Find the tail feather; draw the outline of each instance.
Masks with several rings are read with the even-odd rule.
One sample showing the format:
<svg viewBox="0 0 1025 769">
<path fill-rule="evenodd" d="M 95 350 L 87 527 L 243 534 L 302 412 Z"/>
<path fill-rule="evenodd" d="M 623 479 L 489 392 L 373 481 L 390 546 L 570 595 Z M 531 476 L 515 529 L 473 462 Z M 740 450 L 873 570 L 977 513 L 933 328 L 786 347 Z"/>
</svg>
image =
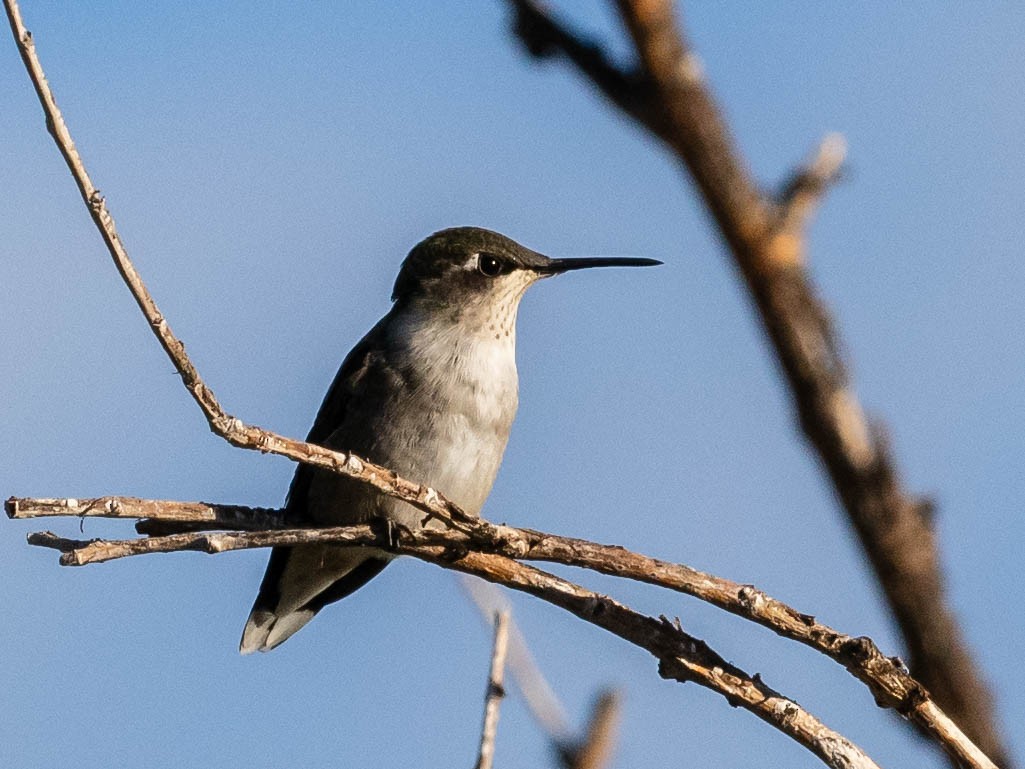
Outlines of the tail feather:
<svg viewBox="0 0 1025 769">
<path fill-rule="evenodd" d="M 282 643 L 311 620 L 321 608 L 350 594 L 379 573 L 387 564 L 389 559 L 369 555 L 364 551 L 313 545 L 290 548 L 274 548 L 267 571 L 243 632 L 240 647 L 241 654 L 269 651 Z"/>
<path fill-rule="evenodd" d="M 281 615 L 266 611 L 254 610 L 247 621 L 240 644 L 240 652 L 245 655 L 258 651 L 265 652 L 275 648 L 300 629 L 314 617 L 316 612 L 309 609 L 301 609 L 296 611 Z"/>
</svg>

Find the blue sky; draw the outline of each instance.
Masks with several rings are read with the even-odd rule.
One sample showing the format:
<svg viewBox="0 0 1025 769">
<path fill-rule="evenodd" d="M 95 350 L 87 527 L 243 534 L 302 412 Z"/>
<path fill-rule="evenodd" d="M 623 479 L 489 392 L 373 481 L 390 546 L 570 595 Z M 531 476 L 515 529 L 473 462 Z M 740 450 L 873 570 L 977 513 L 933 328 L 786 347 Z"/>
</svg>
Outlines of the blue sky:
<svg viewBox="0 0 1025 769">
<path fill-rule="evenodd" d="M 519 316 L 520 414 L 486 514 L 492 519 L 615 543 L 751 583 L 847 632 L 870 635 L 891 654 L 901 649 L 827 483 L 806 450 L 748 301 L 684 176 L 657 144 L 605 105 L 564 66 L 531 63 L 511 40 L 502 3 L 307 4 L 299 14 L 281 4 L 25 3 L 23 11 L 70 127 L 145 280 L 222 404 L 244 419 L 290 435 L 304 435 L 341 357 L 387 308 L 391 283 L 404 253 L 429 231 L 457 224 L 487 225 L 551 255 L 640 254 L 665 260 L 658 273 L 605 271 L 548 281 L 528 293 Z M 994 689 L 1014 755 L 1025 761 L 1025 677 L 1018 655 L 1021 614 L 1007 599 L 1022 585 L 1025 334 L 1022 244 L 1025 10 L 1014 4 L 685 4 L 687 27 L 753 173 L 772 187 L 830 130 L 847 136 L 851 171 L 823 206 L 810 235 L 810 267 L 842 330 L 865 408 L 886 422 L 909 487 L 933 496 L 952 600 Z M 157 556 L 74 570 L 23 543 L 33 524 L 4 521 L 1 539 L 0 763 L 45 768 L 74 755 L 77 766 L 469 766 L 475 748 L 491 637 L 448 573 L 404 560 L 271 654 L 241 659 L 236 643 L 263 570 L 266 553 Z M 109 494 L 278 505 L 293 471 L 289 461 L 234 450 L 210 434 L 120 283 L 50 138 L 12 42 L 0 45 L 0 173 L 8 199 L 0 231 L 1 495 L 82 496 Z M 532 599 L 514 597 L 517 620 L 574 720 L 602 685 L 623 686 L 626 702 L 617 766 L 818 766 L 813 756 L 702 688 L 662 682 L 647 655 Z M 689 599 L 586 574 L 572 575 L 647 612 L 678 615 L 686 628 L 850 736 L 883 765 L 942 766 L 942 762 L 832 662 Z M 545 766 L 548 748 L 515 695 L 504 706 L 496 758 L 506 768 Z M 622 35 L 605 4 L 560 2 L 567 16 L 625 53 Z M 85 536 L 125 534 L 128 528 L 88 521 Z M 72 536 L 76 523 L 42 522 Z"/>
</svg>

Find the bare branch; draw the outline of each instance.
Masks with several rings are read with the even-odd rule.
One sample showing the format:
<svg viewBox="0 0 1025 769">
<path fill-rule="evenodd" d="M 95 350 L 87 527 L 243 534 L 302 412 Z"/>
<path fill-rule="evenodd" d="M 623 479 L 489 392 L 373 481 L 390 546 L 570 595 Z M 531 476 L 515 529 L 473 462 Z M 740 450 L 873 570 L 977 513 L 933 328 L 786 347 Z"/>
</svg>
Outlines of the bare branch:
<svg viewBox="0 0 1025 769">
<path fill-rule="evenodd" d="M 156 519 L 171 523 L 186 522 L 215 524 L 222 528 L 230 528 L 259 530 L 284 527 L 283 511 L 275 508 L 265 508 L 193 502 L 161 501 L 127 497 L 30 499 L 11 497 L 4 502 L 5 511 L 9 518 L 20 519 L 54 516 L 94 517 L 136 519 Z"/>
<path fill-rule="evenodd" d="M 922 685 L 910 676 L 899 659 L 886 657 L 869 638 L 846 635 L 748 585 L 744 585 L 687 567 L 655 559 L 618 547 L 507 526 L 489 526 L 496 534 L 489 539 L 478 532 L 472 536 L 456 531 L 426 531 L 402 534 L 400 546 L 443 549 L 456 555 L 472 550 L 512 558 L 560 563 L 659 586 L 693 596 L 772 630 L 780 636 L 803 643 L 838 662 L 870 689 L 878 706 L 894 709 L 918 725 L 924 732 L 966 766 L 995 769 L 994 765 L 939 708 Z M 146 553 L 191 550 L 214 553 L 243 548 L 328 542 L 358 546 L 389 546 L 386 536 L 369 526 L 253 532 L 186 532 L 144 539 L 79 541 L 64 539 L 48 532 L 30 535 L 29 543 L 61 550 L 63 565 L 79 565 Z M 159 515 L 160 502 L 142 500 L 138 507 L 151 515 Z M 7 505 L 29 513 L 35 509 L 32 499 L 21 499 Z M 57 515 L 68 514 L 70 507 L 43 500 Z M 178 515 L 182 503 L 170 503 L 170 516 Z M 239 507 L 228 506 L 232 521 L 241 514 Z M 214 529 L 220 526 L 217 520 L 201 524 Z M 127 506 L 116 503 L 107 506 L 121 510 Z M 168 525 L 194 525 L 169 520 Z M 218 505 L 207 506 L 216 515 Z"/>
<path fill-rule="evenodd" d="M 137 555 L 191 551 L 213 554 L 235 550 L 259 547 L 290 546 L 328 541 L 342 544 L 381 545 L 386 543 L 367 527 L 349 527 L 341 529 L 286 529 L 273 531 L 233 532 L 189 532 L 139 539 L 107 540 L 102 539 L 80 540 L 64 538 L 48 531 L 33 533 L 27 537 L 28 544 L 59 550 L 62 554 L 59 562 L 65 566 L 80 566 L 104 562 Z"/>
<path fill-rule="evenodd" d="M 482 732 L 476 769 L 490 769 L 493 765 L 494 747 L 500 710 L 501 699 L 505 697 L 504 680 L 504 672 L 506 656 L 508 648 L 508 636 L 509 615 L 508 611 L 499 611 L 494 616 L 494 641 L 488 683 L 486 692 Z"/>
<path fill-rule="evenodd" d="M 470 539 L 460 532 L 424 530 L 402 534 L 392 545 L 394 552 L 408 555 L 534 595 L 651 652 L 659 661 L 660 675 L 683 682 L 693 681 L 722 695 L 731 705 L 745 708 L 813 752 L 829 766 L 845 769 L 877 767 L 859 748 L 792 701 L 726 661 L 703 642 L 685 633 L 677 622 L 644 616 L 607 597 L 501 555 L 472 551 Z M 192 532 L 143 540 L 113 541 L 78 541 L 64 539 L 46 531 L 29 536 L 29 543 L 62 550 L 61 564 L 77 565 L 147 552 L 168 552 L 188 549 L 214 553 L 237 549 L 329 541 L 342 544 L 381 547 L 387 546 L 387 535 L 376 533 L 368 526 L 325 529 L 206 533 Z"/>
<path fill-rule="evenodd" d="M 556 605 L 648 651 L 659 660 L 659 671 L 662 676 L 683 682 L 693 681 L 724 696 L 732 705 L 742 707 L 802 744 L 829 766 L 850 768 L 876 766 L 857 746 L 825 725 L 791 700 L 772 690 L 760 680 L 731 665 L 701 641 L 688 635 L 675 623 L 638 614 L 610 598 L 593 592 L 555 576 L 500 556 L 470 552 L 444 565 L 530 594 Z"/>
<path fill-rule="evenodd" d="M 804 268 L 805 237 L 802 229 L 843 157 L 838 144 L 827 142 L 816 160 L 796 175 L 779 202 L 760 191 L 743 161 L 703 75 L 701 63 L 684 36 L 670 0 L 616 0 L 635 47 L 639 72 L 630 78 L 640 84 L 629 97 L 607 87 L 603 74 L 574 53 L 583 43 L 563 29 L 544 38 L 548 49 L 560 49 L 579 71 L 616 105 L 662 140 L 689 171 L 721 233 L 753 299 L 791 391 L 802 428 L 826 470 L 871 563 L 906 642 L 912 669 L 970 735 L 1004 767 L 1012 764 L 996 728 L 991 698 L 948 602 L 927 503 L 907 493 L 880 428 L 872 429 L 852 388 L 839 337 Z M 507 0 L 519 15 L 528 14 L 543 31 L 555 23 L 533 3 Z M 521 22 L 514 32 L 524 38 Z"/>
</svg>

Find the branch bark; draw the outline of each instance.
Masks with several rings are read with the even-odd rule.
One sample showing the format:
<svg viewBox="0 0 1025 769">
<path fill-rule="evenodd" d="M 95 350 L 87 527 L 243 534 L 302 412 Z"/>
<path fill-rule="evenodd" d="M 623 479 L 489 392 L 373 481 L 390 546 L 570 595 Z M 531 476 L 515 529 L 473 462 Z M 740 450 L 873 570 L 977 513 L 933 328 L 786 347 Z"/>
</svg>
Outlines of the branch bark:
<svg viewBox="0 0 1025 769">
<path fill-rule="evenodd" d="M 1012 765 L 996 726 L 991 697 L 947 599 L 931 518 L 931 505 L 906 491 L 880 425 L 870 425 L 852 388 L 839 336 L 805 268 L 805 228 L 811 212 L 839 169 L 843 148 L 836 139 L 827 140 L 818 156 L 774 198 L 760 191 L 743 161 L 704 77 L 699 61 L 679 26 L 671 0 L 617 0 L 618 9 L 632 40 L 637 59 L 636 70 L 608 73 L 612 66 L 596 44 L 585 41 L 551 16 L 534 0 L 508 0 L 515 13 L 515 32 L 534 56 L 563 55 L 616 106 L 664 142 L 689 173 L 725 241 L 750 294 L 790 390 L 802 430 L 827 473 L 872 566 L 907 647 L 911 668 L 958 723 L 1003 767 Z"/>
<path fill-rule="evenodd" d="M 325 529 L 287 529 L 275 531 L 188 532 L 146 539 L 114 541 L 65 539 L 46 531 L 30 535 L 29 543 L 60 550 L 62 565 L 79 565 L 144 553 L 189 550 L 218 553 L 230 550 L 328 541 L 345 545 L 381 548 L 391 546 L 394 551 L 536 596 L 651 653 L 658 660 L 660 676 L 682 682 L 692 681 L 723 696 L 732 706 L 744 708 L 811 751 L 827 765 L 839 769 L 877 769 L 877 765 L 848 739 L 831 729 L 792 700 L 770 688 L 760 679 L 729 663 L 704 642 L 684 632 L 677 621 L 641 615 L 613 599 L 500 554 L 470 549 L 481 545 L 456 530 L 407 532 L 389 543 L 389 534 L 366 525 Z"/>
<path fill-rule="evenodd" d="M 517 559 L 543 561 L 579 567 L 616 577 L 627 578 L 691 595 L 814 649 L 836 661 L 868 687 L 879 707 L 891 708 L 918 725 L 920 729 L 964 766 L 995 769 L 995 765 L 975 746 L 931 698 L 928 691 L 910 675 L 899 659 L 885 656 L 870 638 L 845 635 L 757 589 L 677 564 L 654 559 L 622 548 L 526 529 L 491 525 L 487 532 L 429 531 L 403 534 L 405 546 L 442 547 L 457 553 L 473 551 Z M 328 542 L 358 546 L 380 546 L 384 540 L 371 526 L 267 531 L 188 531 L 168 534 L 169 527 L 199 525 L 216 530 L 245 517 L 244 508 L 226 505 L 223 523 L 217 505 L 109 497 L 92 500 L 37 500 L 10 498 L 5 505 L 9 517 L 26 519 L 48 514 L 74 516 L 85 514 L 112 517 L 131 517 L 131 511 L 158 517 L 140 521 L 136 528 L 143 533 L 157 531 L 163 535 L 145 539 L 76 541 L 45 532 L 30 535 L 29 543 L 61 550 L 63 565 L 84 565 L 138 554 L 190 550 L 212 553 L 244 548 Z M 264 508 L 255 513 L 261 521 L 283 520 Z M 196 522 L 197 510 L 204 520 Z"/>
</svg>

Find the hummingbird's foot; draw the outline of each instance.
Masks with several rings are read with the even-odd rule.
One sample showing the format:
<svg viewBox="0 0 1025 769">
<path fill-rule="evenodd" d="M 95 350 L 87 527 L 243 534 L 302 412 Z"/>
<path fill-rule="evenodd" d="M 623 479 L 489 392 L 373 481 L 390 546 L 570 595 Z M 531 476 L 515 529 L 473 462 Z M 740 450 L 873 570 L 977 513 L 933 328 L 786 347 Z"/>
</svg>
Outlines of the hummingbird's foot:
<svg viewBox="0 0 1025 769">
<path fill-rule="evenodd" d="M 461 560 L 467 556 L 470 551 L 466 544 L 451 544 L 450 545 L 446 545 L 442 555 L 442 559 L 448 562 L 455 562 Z"/>
<path fill-rule="evenodd" d="M 402 524 L 387 518 L 380 517 L 371 520 L 371 526 L 384 541 L 384 546 L 386 550 L 394 551 L 398 549 L 400 543 L 400 539 L 403 534 L 410 535 L 413 533 L 410 528 Z"/>
</svg>

